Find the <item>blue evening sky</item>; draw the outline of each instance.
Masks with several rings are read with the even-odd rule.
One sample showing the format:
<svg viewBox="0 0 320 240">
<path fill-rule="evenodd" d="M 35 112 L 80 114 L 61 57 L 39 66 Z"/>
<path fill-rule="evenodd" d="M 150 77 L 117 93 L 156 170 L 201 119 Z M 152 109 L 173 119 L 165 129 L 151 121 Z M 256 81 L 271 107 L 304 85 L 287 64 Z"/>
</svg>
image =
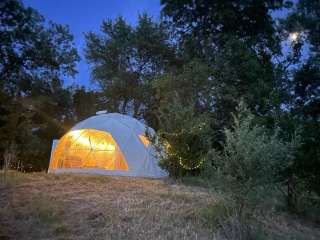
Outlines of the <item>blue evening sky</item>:
<svg viewBox="0 0 320 240">
<path fill-rule="evenodd" d="M 23 0 L 26 6 L 29 6 L 36 9 L 40 14 L 44 16 L 47 21 L 50 20 L 60 24 L 69 25 L 71 33 L 74 35 L 74 41 L 82 59 L 77 67 L 78 73 L 74 79 L 67 79 L 66 84 L 70 84 L 74 83 L 80 85 L 91 86 L 90 79 L 90 69 L 84 58 L 83 49 L 85 45 L 84 37 L 84 33 L 90 31 L 99 32 L 102 21 L 108 19 L 114 19 L 119 16 L 123 16 L 127 22 L 134 25 L 136 24 L 137 16 L 145 11 L 156 19 L 159 17 L 161 8 L 160 4 L 160 0 Z"/>
<path fill-rule="evenodd" d="M 91 31 L 99 33 L 102 21 L 108 19 L 114 19 L 119 16 L 123 16 L 126 21 L 132 25 L 136 24 L 138 15 L 142 13 L 146 12 L 155 19 L 159 18 L 161 9 L 160 0 L 22 0 L 26 5 L 38 10 L 40 14 L 44 16 L 47 21 L 51 20 L 60 24 L 68 25 L 72 34 L 74 35 L 74 41 L 81 57 L 81 60 L 77 66 L 78 73 L 73 80 L 72 78 L 65 79 L 65 84 L 69 85 L 72 84 L 83 85 L 90 88 L 94 88 L 90 80 L 90 71 L 89 66 L 84 58 L 84 45 L 85 47 L 84 33 Z M 289 12 L 286 10 L 279 10 L 272 13 L 272 17 L 279 18 L 283 17 Z M 284 42 L 283 49 L 286 52 L 290 47 L 291 42 Z"/>
</svg>

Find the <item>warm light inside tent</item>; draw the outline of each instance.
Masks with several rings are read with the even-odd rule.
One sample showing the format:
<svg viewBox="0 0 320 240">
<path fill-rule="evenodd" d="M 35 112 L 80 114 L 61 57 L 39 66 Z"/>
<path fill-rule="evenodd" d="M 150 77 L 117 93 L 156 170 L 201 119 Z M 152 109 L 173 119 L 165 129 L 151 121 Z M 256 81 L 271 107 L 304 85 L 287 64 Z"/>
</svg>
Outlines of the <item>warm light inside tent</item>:
<svg viewBox="0 0 320 240">
<path fill-rule="evenodd" d="M 120 149 L 110 133 L 93 129 L 83 129 L 71 131 L 62 137 L 53 153 L 53 158 L 50 164 L 50 168 L 54 169 L 57 168 L 99 168 L 109 170 L 128 170 L 128 165 Z"/>
<path fill-rule="evenodd" d="M 98 151 L 114 151 L 116 150 L 116 146 L 113 142 L 109 142 L 105 139 L 101 139 L 101 137 L 96 137 L 97 133 L 96 135 L 92 134 L 89 137 L 88 134 L 84 134 L 85 132 L 90 130 L 75 130 L 76 131 L 71 131 L 69 134 L 72 139 L 76 144 L 81 145 L 85 148 L 87 148 Z M 89 132 L 92 133 L 92 130 Z M 110 138 L 109 141 L 111 141 Z"/>
<path fill-rule="evenodd" d="M 111 143 L 107 144 L 98 144 L 96 147 L 96 149 L 99 149 L 103 151 L 103 150 L 108 151 L 115 151 L 116 148 L 114 144 L 110 144 Z"/>
<path fill-rule="evenodd" d="M 147 146 L 151 143 L 150 142 L 148 138 L 144 135 L 139 135 L 139 138 L 144 145 Z"/>
</svg>

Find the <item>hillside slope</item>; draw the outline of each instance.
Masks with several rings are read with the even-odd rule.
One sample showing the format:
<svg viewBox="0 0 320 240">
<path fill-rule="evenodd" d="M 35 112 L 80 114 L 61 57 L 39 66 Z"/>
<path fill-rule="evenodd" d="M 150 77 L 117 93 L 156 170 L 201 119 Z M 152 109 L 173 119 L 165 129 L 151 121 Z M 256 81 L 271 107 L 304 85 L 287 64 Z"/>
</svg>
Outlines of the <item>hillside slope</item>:
<svg viewBox="0 0 320 240">
<path fill-rule="evenodd" d="M 203 226 L 195 216 L 196 210 L 218 201 L 215 197 L 203 191 L 168 183 L 162 180 L 141 179 L 135 178 L 81 175 L 22 174 L 16 173 L 11 173 L 10 179 L 7 184 L 1 184 L 0 195 L 0 239 L 209 239 L 212 235 L 209 229 Z"/>
<path fill-rule="evenodd" d="M 12 172 L 5 178 L 3 172 L 0 172 L 0 240 L 63 239 L 154 239 L 224 239 L 219 232 L 222 228 L 229 236 L 229 232 L 233 237 L 227 239 L 239 239 L 237 228 L 223 223 L 219 219 L 224 213 L 219 206 L 224 201 L 222 196 L 203 188 L 186 186 L 168 179 L 158 180 L 136 178 L 65 174 L 57 175 L 43 173 L 27 174 Z M 271 214 L 256 217 L 262 224 L 263 230 L 266 234 L 263 239 L 320 239 L 320 231 L 319 226 L 278 212 L 267 211 Z"/>
</svg>

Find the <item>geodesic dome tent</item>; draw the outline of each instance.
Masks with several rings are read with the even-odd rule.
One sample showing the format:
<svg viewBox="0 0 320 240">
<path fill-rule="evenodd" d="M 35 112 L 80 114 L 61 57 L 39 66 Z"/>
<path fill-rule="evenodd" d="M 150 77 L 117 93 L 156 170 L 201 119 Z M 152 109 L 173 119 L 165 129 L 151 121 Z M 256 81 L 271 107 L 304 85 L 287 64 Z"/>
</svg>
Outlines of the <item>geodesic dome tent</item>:
<svg viewBox="0 0 320 240">
<path fill-rule="evenodd" d="M 112 113 L 98 112 L 98 114 L 78 123 L 58 141 L 54 141 L 51 156 L 48 172 L 53 173 L 89 173 L 113 175 L 149 177 L 164 177 L 168 174 L 160 168 L 158 164 L 159 160 L 155 150 L 146 135 L 146 131 L 152 135 L 154 134 L 154 130 L 148 127 L 136 119 L 128 116 L 117 113 Z"/>
</svg>

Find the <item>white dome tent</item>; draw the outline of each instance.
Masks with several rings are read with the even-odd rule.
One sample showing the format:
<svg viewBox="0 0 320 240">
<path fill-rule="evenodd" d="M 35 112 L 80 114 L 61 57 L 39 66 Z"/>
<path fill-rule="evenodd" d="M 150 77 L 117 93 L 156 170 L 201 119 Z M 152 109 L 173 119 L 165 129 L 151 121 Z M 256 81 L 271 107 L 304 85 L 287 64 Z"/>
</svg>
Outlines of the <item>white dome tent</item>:
<svg viewBox="0 0 320 240">
<path fill-rule="evenodd" d="M 128 116 L 117 113 L 108 113 L 101 111 L 94 116 L 82 121 L 77 124 L 59 140 L 54 140 L 53 145 L 48 173 L 87 173 L 143 177 L 152 177 L 157 178 L 167 176 L 167 173 L 160 168 L 158 164 L 159 160 L 153 147 L 150 143 L 145 133 L 154 134 L 154 130 L 146 126 L 138 120 Z"/>
</svg>

